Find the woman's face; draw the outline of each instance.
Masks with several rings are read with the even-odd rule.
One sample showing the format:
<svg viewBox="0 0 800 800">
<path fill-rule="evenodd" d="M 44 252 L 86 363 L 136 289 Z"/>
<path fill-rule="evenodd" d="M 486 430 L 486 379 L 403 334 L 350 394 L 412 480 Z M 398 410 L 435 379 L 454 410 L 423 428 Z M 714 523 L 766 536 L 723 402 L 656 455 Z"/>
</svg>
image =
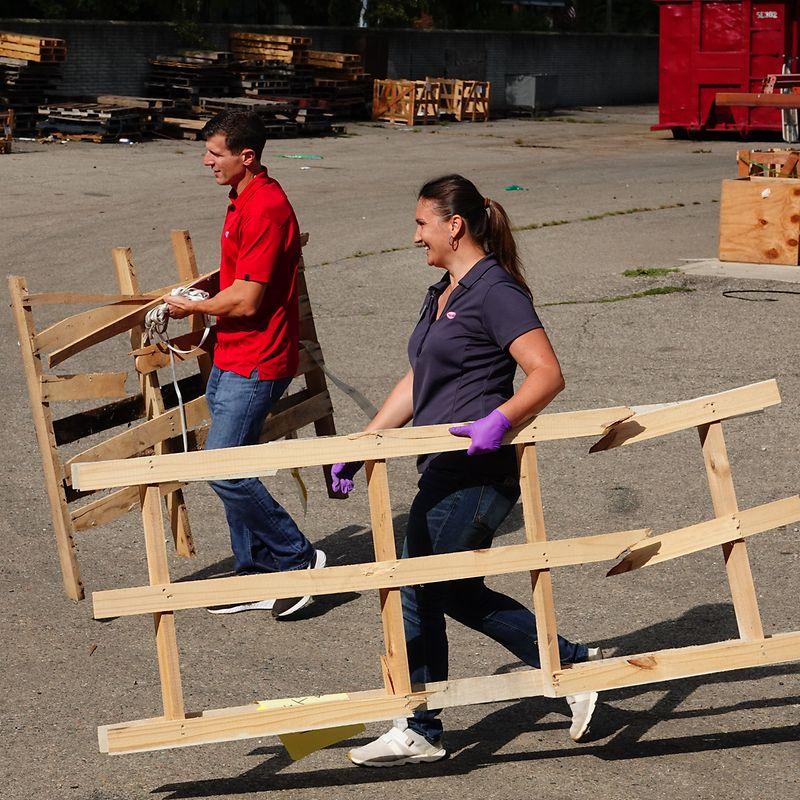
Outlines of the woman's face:
<svg viewBox="0 0 800 800">
<path fill-rule="evenodd" d="M 421 247 L 425 247 L 428 265 L 443 268 L 447 267 L 449 257 L 452 256 L 453 251 L 449 241 L 452 234 L 452 220 L 445 220 L 438 216 L 434 204 L 429 199 L 420 198 L 416 207 L 416 227 L 414 239 L 414 244 Z"/>
</svg>

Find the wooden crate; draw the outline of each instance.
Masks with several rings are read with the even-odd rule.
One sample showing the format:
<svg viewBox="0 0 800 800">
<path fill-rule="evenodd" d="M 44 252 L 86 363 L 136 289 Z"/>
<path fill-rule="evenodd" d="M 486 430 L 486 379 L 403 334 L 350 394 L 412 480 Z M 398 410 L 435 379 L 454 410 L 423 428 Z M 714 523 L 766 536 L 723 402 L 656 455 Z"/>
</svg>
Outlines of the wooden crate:
<svg viewBox="0 0 800 800">
<path fill-rule="evenodd" d="M 412 126 L 416 124 L 433 124 L 438 121 L 441 87 L 438 82 L 402 80 L 375 80 L 373 86 L 373 104 L 372 119 L 402 123 Z"/>
<path fill-rule="evenodd" d="M 775 264 L 793 266 L 800 266 L 800 180 L 788 178 L 754 177 L 723 181 L 720 211 L 720 229 L 719 258 L 723 261 Z"/>
<path fill-rule="evenodd" d="M 489 106 L 491 83 L 486 81 L 456 80 L 454 104 L 456 121 L 479 121 L 484 122 L 489 120 Z"/>
<path fill-rule="evenodd" d="M 756 150 L 737 150 L 737 164 L 739 177 L 757 176 L 768 177 L 783 177 L 796 178 L 800 177 L 798 169 L 798 161 L 800 161 L 800 150 L 794 149 L 772 149 L 764 151 Z"/>
</svg>

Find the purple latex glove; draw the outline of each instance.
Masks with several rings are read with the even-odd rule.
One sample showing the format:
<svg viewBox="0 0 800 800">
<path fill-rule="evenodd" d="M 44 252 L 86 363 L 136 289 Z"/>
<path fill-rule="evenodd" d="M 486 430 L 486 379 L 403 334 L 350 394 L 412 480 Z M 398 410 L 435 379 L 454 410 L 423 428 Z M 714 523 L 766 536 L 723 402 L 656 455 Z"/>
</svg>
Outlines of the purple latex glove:
<svg viewBox="0 0 800 800">
<path fill-rule="evenodd" d="M 332 481 L 331 484 L 334 491 L 347 495 L 353 491 L 354 486 L 353 477 L 363 466 L 363 462 L 357 462 L 345 463 L 341 462 L 334 465 L 331 470 Z"/>
<path fill-rule="evenodd" d="M 470 437 L 472 441 L 467 451 L 468 456 L 497 451 L 501 446 L 504 435 L 512 426 L 503 413 L 496 409 L 485 417 L 465 425 L 449 427 L 449 432 L 455 436 Z"/>
</svg>

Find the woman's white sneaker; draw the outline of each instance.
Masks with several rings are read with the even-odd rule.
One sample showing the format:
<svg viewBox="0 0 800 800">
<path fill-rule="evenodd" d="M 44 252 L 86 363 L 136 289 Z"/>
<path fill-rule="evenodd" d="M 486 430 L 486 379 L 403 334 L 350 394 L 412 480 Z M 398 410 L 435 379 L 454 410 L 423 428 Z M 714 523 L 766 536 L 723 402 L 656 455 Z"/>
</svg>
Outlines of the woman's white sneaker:
<svg viewBox="0 0 800 800">
<path fill-rule="evenodd" d="M 387 767 L 415 763 L 435 762 L 448 755 L 439 742 L 431 744 L 421 735 L 410 729 L 403 730 L 398 727 L 393 727 L 379 738 L 361 747 L 349 750 L 348 757 L 351 762 L 359 766 L 374 767 Z"/>
</svg>

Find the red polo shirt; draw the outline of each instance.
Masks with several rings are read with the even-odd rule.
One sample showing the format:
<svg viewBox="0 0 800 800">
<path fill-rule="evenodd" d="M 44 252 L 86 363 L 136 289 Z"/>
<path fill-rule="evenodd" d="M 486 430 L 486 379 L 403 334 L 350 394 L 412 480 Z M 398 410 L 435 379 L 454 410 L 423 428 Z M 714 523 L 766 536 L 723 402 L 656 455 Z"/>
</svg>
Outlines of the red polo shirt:
<svg viewBox="0 0 800 800">
<path fill-rule="evenodd" d="M 249 377 L 256 368 L 261 380 L 272 380 L 294 376 L 298 366 L 299 322 L 297 278 L 301 249 L 298 223 L 291 205 L 281 187 L 265 170 L 255 176 L 237 197 L 232 190 L 221 239 L 220 290 L 227 288 L 236 280 L 256 281 L 267 285 L 264 296 L 255 316 L 248 318 L 218 317 L 214 361 L 218 368 Z"/>
</svg>

